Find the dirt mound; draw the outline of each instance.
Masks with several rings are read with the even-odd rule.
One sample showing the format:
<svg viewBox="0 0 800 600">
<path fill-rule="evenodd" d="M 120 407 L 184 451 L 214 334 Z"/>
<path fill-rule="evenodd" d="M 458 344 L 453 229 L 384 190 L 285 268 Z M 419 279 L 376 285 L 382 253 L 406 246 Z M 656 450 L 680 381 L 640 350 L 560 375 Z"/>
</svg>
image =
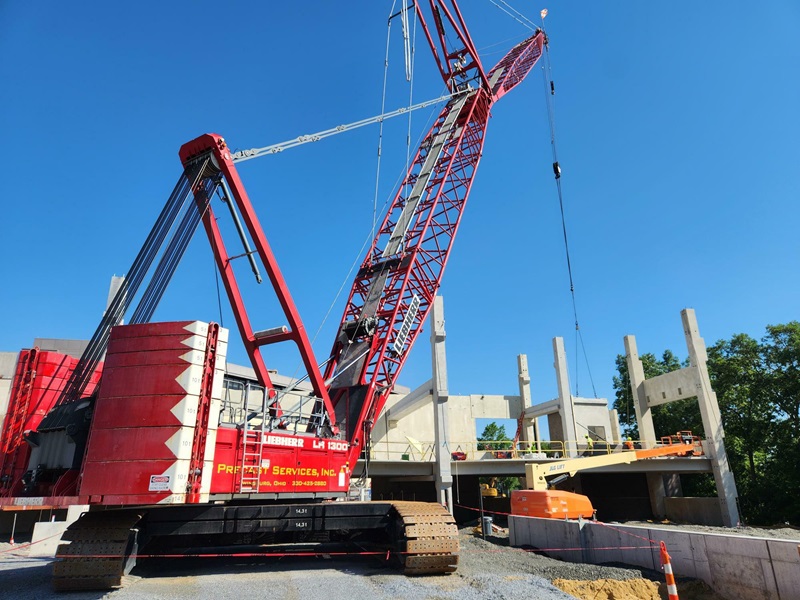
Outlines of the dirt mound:
<svg viewBox="0 0 800 600">
<path fill-rule="evenodd" d="M 642 579 L 632 579 L 621 581 L 610 579 L 602 579 L 594 581 L 583 581 L 556 579 L 551 583 L 558 588 L 582 600 L 663 600 L 659 592 L 659 584 L 653 581 Z"/>
<path fill-rule="evenodd" d="M 593 581 L 586 581 L 559 579 L 552 580 L 554 586 L 582 600 L 667 600 L 668 596 L 665 584 L 645 579 L 630 579 L 622 581 L 611 579 L 601 579 Z M 681 600 L 724 600 L 700 580 L 678 582 L 678 592 Z"/>
</svg>

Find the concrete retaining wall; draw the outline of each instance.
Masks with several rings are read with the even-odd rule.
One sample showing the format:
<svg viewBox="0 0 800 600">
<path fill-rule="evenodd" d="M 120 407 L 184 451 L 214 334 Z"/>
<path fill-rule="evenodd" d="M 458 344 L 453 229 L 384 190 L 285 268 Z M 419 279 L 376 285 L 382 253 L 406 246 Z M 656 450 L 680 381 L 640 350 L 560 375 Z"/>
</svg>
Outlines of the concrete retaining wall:
<svg viewBox="0 0 800 600">
<path fill-rule="evenodd" d="M 798 552 L 799 540 L 787 540 L 747 537 L 734 535 L 679 531 L 672 529 L 609 525 L 587 521 L 566 521 L 516 516 L 509 516 L 510 544 L 515 547 L 529 546 L 541 549 L 551 556 L 570 561 L 595 564 L 619 562 L 655 570 L 661 570 L 659 548 L 649 540 L 664 541 L 669 552 L 674 573 L 679 577 L 691 577 L 703 580 L 719 594 L 729 600 L 800 600 L 800 556 Z"/>
<path fill-rule="evenodd" d="M 703 525 L 716 526 L 723 526 L 721 504 L 721 500 L 716 497 L 665 497 L 665 509 L 667 518 L 673 521 L 680 522 L 686 522 Z"/>
</svg>

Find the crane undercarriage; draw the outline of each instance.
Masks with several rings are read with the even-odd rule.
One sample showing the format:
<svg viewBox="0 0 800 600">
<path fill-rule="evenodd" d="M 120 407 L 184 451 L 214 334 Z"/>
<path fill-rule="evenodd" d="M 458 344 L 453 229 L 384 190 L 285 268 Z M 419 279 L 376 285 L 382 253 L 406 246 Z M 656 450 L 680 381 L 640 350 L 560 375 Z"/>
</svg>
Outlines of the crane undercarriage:
<svg viewBox="0 0 800 600">
<path fill-rule="evenodd" d="M 417 502 L 330 502 L 306 504 L 241 504 L 186 506 L 157 506 L 111 509 L 86 513 L 65 532 L 57 552 L 52 584 L 59 591 L 114 588 L 121 585 L 123 576 L 135 566 L 137 557 L 247 556 L 363 554 L 394 562 L 408 575 L 440 574 L 456 571 L 458 559 L 458 531 L 453 517 L 440 504 Z"/>
</svg>

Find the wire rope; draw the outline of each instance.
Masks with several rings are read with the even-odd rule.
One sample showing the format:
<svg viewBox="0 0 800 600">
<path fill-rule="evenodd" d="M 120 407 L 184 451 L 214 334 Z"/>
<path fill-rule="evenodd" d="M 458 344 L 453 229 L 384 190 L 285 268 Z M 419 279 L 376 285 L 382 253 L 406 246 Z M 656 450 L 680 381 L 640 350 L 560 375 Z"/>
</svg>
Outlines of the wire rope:
<svg viewBox="0 0 800 600">
<path fill-rule="evenodd" d="M 553 170 L 556 182 L 563 236 L 573 313 L 575 325 L 576 337 L 575 381 L 576 387 L 575 396 L 579 395 L 578 347 L 582 350 L 594 396 L 597 398 L 597 394 L 585 345 L 579 323 L 575 290 L 568 239 L 561 178 L 561 169 L 558 158 L 555 128 L 555 111 L 554 102 L 555 88 L 552 76 L 552 70 L 549 52 L 549 46 L 546 41 L 544 48 L 544 64 L 542 68 L 545 98 L 548 120 L 553 161 Z M 542 31 L 544 31 L 544 24 L 542 20 Z"/>
<path fill-rule="evenodd" d="M 384 124 L 382 119 L 379 123 L 377 150 L 376 171 L 373 201 L 373 209 L 371 235 L 374 236 L 377 225 L 377 206 L 378 202 L 382 156 L 382 147 Z M 381 115 L 386 112 L 386 104 L 390 46 L 391 36 L 392 18 L 391 16 L 394 12 L 396 2 L 393 2 L 390 12 L 390 16 L 387 21 L 387 31 L 385 48 L 384 67 L 381 97 Z"/>
<path fill-rule="evenodd" d="M 414 77 L 414 66 L 416 51 L 415 47 L 416 38 L 417 14 L 415 10 L 414 17 L 414 27 L 411 40 L 410 61 L 409 96 L 409 107 L 413 105 Z M 412 115 L 411 111 L 409 111 L 408 118 L 408 122 L 406 138 L 406 172 L 410 168 L 411 154 Z"/>
<path fill-rule="evenodd" d="M 537 26 L 521 12 L 516 10 L 509 4 L 503 0 L 489 0 L 490 3 L 494 5 L 513 19 L 525 27 L 532 30 L 536 30 Z"/>
</svg>

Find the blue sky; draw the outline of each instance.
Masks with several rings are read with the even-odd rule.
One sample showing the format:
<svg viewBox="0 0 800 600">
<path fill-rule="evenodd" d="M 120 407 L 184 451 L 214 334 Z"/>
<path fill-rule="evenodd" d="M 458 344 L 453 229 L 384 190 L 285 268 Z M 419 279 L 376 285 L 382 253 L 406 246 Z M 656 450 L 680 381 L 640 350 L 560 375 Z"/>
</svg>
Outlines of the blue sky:
<svg viewBox="0 0 800 600">
<path fill-rule="evenodd" d="M 615 356 L 623 351 L 622 336 L 636 334 L 641 352 L 686 354 L 679 314 L 682 307 L 696 308 L 701 332 L 708 344 L 741 331 L 760 338 L 766 325 L 798 319 L 798 226 L 800 107 L 800 4 L 778 0 L 767 3 L 709 1 L 685 6 L 664 2 L 509 3 L 535 19 L 545 6 L 556 90 L 556 129 L 579 318 L 597 395 L 611 398 Z M 127 270 L 180 173 L 179 146 L 206 131 L 221 133 L 235 149 L 265 145 L 379 114 L 389 2 L 190 2 L 41 2 L 0 3 L 0 123 L 6 142 L 0 151 L 5 169 L 0 268 L 1 351 L 16 351 L 38 337 L 89 338 L 100 317 L 110 276 Z M 516 393 L 516 354 L 528 353 L 535 402 L 555 396 L 551 337 L 565 337 L 575 393 L 592 396 L 586 361 L 576 362 L 574 326 L 550 148 L 541 71 L 537 70 L 494 107 L 483 158 L 444 280 L 451 393 Z M 370 230 L 376 175 L 376 126 L 242 164 L 239 169 L 309 331 L 316 332 Z M 197 235 L 155 318 L 219 320 L 212 258 L 204 235 Z M 487 0 L 466 0 L 460 5 L 487 70 L 529 32 Z M 378 202 L 383 205 L 404 169 L 407 120 L 386 123 Z M 413 101 L 438 97 L 443 89 L 426 44 L 418 38 Z M 409 103 L 398 28 L 392 30 L 387 110 Z M 247 285 L 249 315 L 257 328 L 280 325 L 268 287 Z M 425 332 L 410 357 L 400 382 L 413 388 L 431 376 Z M 326 357 L 346 298 L 340 296 L 314 345 L 319 357 Z M 269 367 L 293 374 L 298 360 L 283 350 L 265 356 Z M 435 112 L 420 111 L 412 116 L 412 139 L 417 141 Z M 231 360 L 244 362 L 242 350 L 231 347 Z M 223 309 L 222 322 L 233 325 L 229 309 Z"/>
</svg>

